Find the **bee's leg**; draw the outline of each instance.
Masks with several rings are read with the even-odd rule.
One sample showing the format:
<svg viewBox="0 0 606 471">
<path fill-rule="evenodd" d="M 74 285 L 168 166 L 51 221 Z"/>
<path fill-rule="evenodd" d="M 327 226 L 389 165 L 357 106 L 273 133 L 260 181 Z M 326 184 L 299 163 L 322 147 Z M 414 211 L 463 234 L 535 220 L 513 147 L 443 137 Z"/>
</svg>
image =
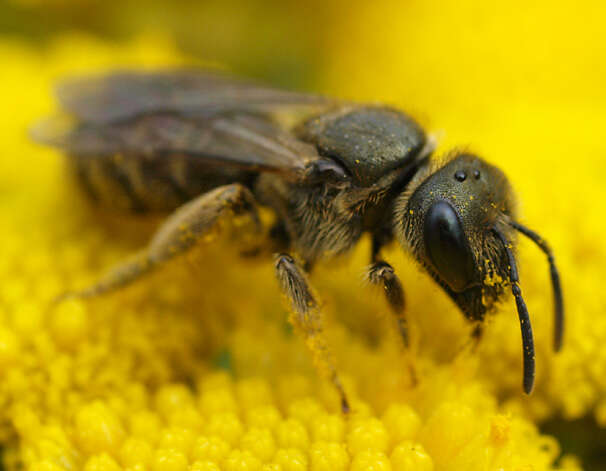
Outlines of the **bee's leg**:
<svg viewBox="0 0 606 471">
<path fill-rule="evenodd" d="M 483 328 L 483 324 L 481 322 L 477 322 L 479 323 L 474 324 L 471 336 L 476 346 L 478 345 L 482 338 L 484 330 Z"/>
<path fill-rule="evenodd" d="M 372 241 L 372 251 L 371 255 L 372 263 L 368 270 L 367 278 L 371 283 L 382 287 L 391 310 L 395 316 L 400 334 L 405 347 L 408 347 L 408 330 L 407 321 L 405 315 L 405 298 L 402 285 L 392 266 L 386 262 L 380 259 L 380 249 L 392 239 L 391 232 L 384 232 L 374 234 Z"/>
<path fill-rule="evenodd" d="M 370 266 L 367 277 L 370 282 L 376 285 L 382 286 L 391 310 L 395 318 L 398 330 L 403 346 L 408 353 L 414 353 L 409 350 L 408 324 L 405 314 L 405 299 L 402 285 L 393 268 L 386 261 L 377 260 Z M 411 385 L 416 386 L 419 381 L 414 362 L 412 358 L 407 355 L 405 359 L 411 382 Z"/>
<path fill-rule="evenodd" d="M 470 351 L 474 354 L 477 350 L 481 341 L 484 331 L 484 327 L 482 321 L 476 321 L 473 325 L 470 336 L 460 348 L 457 353 L 457 355 L 461 354 L 464 352 Z"/>
<path fill-rule="evenodd" d="M 256 226 L 260 229 L 260 223 L 255 200 L 250 190 L 239 184 L 230 184 L 212 190 L 194 199 L 177 209 L 157 231 L 146 248 L 112 270 L 96 284 L 79 291 L 68 292 L 58 297 L 56 302 L 70 298 L 88 298 L 117 290 L 135 281 L 163 263 L 192 248 L 206 237 L 210 237 L 218 222 L 221 218 L 226 216 L 245 213 L 250 214 Z"/>
<path fill-rule="evenodd" d="M 330 378 L 340 395 L 343 413 L 349 412 L 349 404 L 334 364 L 334 360 L 326 342 L 323 330 L 321 313 L 317 302 L 313 294 L 304 271 L 300 269 L 292 257 L 286 254 L 279 254 L 276 258 L 276 272 L 282 292 L 286 295 L 291 305 L 292 313 L 289 319 L 296 329 L 302 332 L 308 347 L 312 353 L 317 367 Z"/>
<path fill-rule="evenodd" d="M 405 313 L 405 300 L 404 293 L 401 282 L 395 273 L 393 268 L 386 261 L 376 261 L 369 267 L 367 278 L 373 284 L 382 286 L 387 300 L 392 312 L 395 316 L 400 334 L 405 347 L 408 347 L 408 328 Z"/>
</svg>

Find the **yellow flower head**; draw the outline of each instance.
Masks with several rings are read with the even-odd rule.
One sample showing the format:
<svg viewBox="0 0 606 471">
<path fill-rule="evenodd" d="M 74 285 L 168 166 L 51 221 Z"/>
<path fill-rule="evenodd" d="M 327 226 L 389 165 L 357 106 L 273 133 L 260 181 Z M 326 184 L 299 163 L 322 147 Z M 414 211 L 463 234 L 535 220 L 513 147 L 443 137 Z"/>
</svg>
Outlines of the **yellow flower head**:
<svg viewBox="0 0 606 471">
<path fill-rule="evenodd" d="M 414 470 L 553 469 L 560 452 L 557 441 L 540 433 L 535 422 L 561 412 L 569 418 L 592 413 L 606 424 L 606 354 L 601 341 L 606 335 L 601 271 L 606 259 L 602 214 L 602 142 L 594 138 L 601 132 L 603 100 L 550 105 L 551 90 L 538 89 L 534 105 L 509 96 L 525 81 L 509 84 L 496 59 L 483 64 L 491 77 L 503 77 L 497 94 L 484 79 L 466 75 L 464 61 L 442 71 L 428 69 L 423 82 L 407 69 L 432 64 L 428 53 L 432 36 L 421 24 L 448 25 L 427 20 L 422 2 L 412 3 L 423 23 L 410 20 L 403 29 L 389 12 L 400 7 L 398 2 L 380 1 L 376 10 L 366 11 L 361 2 L 335 29 L 326 86 L 340 94 L 375 99 L 397 96 L 413 112 L 440 113 L 436 127 L 449 127 L 443 148 L 473 140 L 489 160 L 503 166 L 518 190 L 526 218 L 550 237 L 562 271 L 569 319 L 564 351 L 556 357 L 550 352 L 551 306 L 547 270 L 542 254 L 523 243 L 520 249 L 523 283 L 536 334 L 538 374 L 537 390 L 531 398 L 521 395 L 520 341 L 514 306 L 508 302 L 491 321 L 477 353 L 464 347 L 470 329 L 450 302 L 398 252 L 390 254 L 407 290 L 413 333 L 411 352 L 401 350 L 388 323 L 373 316 L 386 308 L 381 298 L 356 285 L 355 273 L 365 264 L 368 240 L 337 268 L 317 267 L 316 284 L 323 287 L 328 333 L 353 411 L 343 416 L 334 387 L 317 377 L 303 344 L 288 329 L 270 265 L 238 259 L 235 248 L 218 241 L 121 293 L 88 302 L 71 301 L 49 310 L 51 298 L 67 287 L 85 286 L 105 268 L 140 247 L 159 221 L 134 219 L 93 208 L 73 184 L 59 153 L 30 144 L 26 127 L 53 108 L 49 86 L 60 76 L 124 66 L 164 66 L 183 62 L 170 40 L 146 35 L 127 44 L 112 45 L 79 35 L 65 35 L 42 53 L 15 42 L 0 41 L 3 72 L 0 76 L 0 93 L 5 112 L 0 115 L 3 157 L 0 161 L 0 218 L 4 221 L 0 249 L 0 433 L 6 468 L 51 469 L 186 471 L 247 470 Z M 460 123 L 456 111 L 471 115 L 457 96 L 449 98 L 437 73 L 449 73 L 450 94 L 468 95 L 478 120 Z M 396 58 L 393 46 L 372 55 L 368 28 L 387 45 L 413 42 L 415 46 Z M 565 456 L 558 469 L 580 469 L 576 460 Z M 360 68 L 354 63 L 366 54 L 373 56 L 373 67 Z M 357 71 L 347 83 L 341 79 L 348 68 Z M 470 51 L 475 61 L 483 59 L 486 50 Z M 533 63 L 530 51 L 517 66 Z M 385 72 L 377 92 L 376 70 Z M 468 39 L 454 36 L 454 48 Z M 576 139 L 552 138 L 576 132 Z M 408 82 L 393 80 L 401 72 Z"/>
</svg>

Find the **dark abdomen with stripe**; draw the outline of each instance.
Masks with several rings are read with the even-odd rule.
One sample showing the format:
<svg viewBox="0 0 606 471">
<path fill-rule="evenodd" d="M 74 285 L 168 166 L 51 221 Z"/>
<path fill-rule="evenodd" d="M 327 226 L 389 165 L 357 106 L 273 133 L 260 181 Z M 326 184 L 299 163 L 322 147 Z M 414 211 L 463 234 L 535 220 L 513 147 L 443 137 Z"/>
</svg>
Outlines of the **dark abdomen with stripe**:
<svg viewBox="0 0 606 471">
<path fill-rule="evenodd" d="M 112 156 L 70 156 L 70 160 L 83 187 L 93 200 L 105 206 L 137 212 L 170 211 L 197 196 L 219 186 L 231 183 L 238 182 L 249 185 L 255 174 L 233 167 L 214 164 L 195 156 L 175 155 L 150 156 L 117 154 Z"/>
</svg>

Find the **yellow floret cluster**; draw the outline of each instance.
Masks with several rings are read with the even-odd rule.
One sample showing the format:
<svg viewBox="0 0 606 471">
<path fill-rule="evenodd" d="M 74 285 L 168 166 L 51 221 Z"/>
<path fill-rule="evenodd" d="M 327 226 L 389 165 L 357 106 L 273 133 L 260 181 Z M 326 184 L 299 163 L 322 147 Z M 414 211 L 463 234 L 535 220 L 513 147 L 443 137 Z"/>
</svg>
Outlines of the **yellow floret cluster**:
<svg viewBox="0 0 606 471">
<path fill-rule="evenodd" d="M 529 162 L 530 149 L 515 157 L 523 172 L 514 172 L 515 162 L 504 163 L 524 198 L 527 218 L 541 225 L 558 254 L 570 313 L 565 350 L 556 359 L 550 351 L 551 313 L 546 261 L 530 247 L 522 246 L 523 285 L 537 334 L 539 376 L 535 395 L 528 399 L 521 392 L 521 349 L 515 308 L 508 303 L 490 325 L 478 353 L 465 348 L 470 328 L 443 294 L 397 250 L 389 255 L 407 290 L 412 330 L 412 350 L 403 352 L 390 325 L 384 300 L 360 281 L 369 248 L 366 240 L 349 259 L 319 268 L 312 278 L 324 301 L 327 334 L 352 405 L 352 413 L 343 416 L 334 387 L 317 376 L 303 343 L 289 328 L 269 261 L 241 260 L 231 244 L 213 243 L 123 292 L 88 302 L 69 301 L 51 310 L 51 299 L 65 288 L 85 286 L 106 268 L 143 245 L 159 219 L 136 219 L 91 207 L 73 183 L 59 153 L 32 145 L 25 134 L 28 125 L 54 108 L 49 87 L 58 76 L 127 65 L 153 66 L 180 63 L 173 44 L 165 38 L 146 36 L 128 44 L 113 45 L 69 34 L 41 53 L 15 42 L 0 42 L 4 71 L 0 77 L 2 158 L 0 162 L 0 216 L 3 221 L 0 248 L 0 439 L 6 469 L 114 471 L 119 469 L 164 471 L 427 470 L 515 470 L 580 469 L 575 457 L 561 456 L 558 441 L 539 432 L 535 421 L 561 411 L 573 418 L 592 412 L 606 421 L 606 357 L 600 343 L 606 328 L 604 295 L 596 288 L 606 252 L 591 183 L 562 194 L 537 184 L 538 164 Z M 553 188 L 567 179 L 564 169 L 554 163 Z M 559 217 L 540 214 L 547 198 Z M 498 161 L 512 146 L 493 153 L 489 160 Z M 598 170 L 598 159 L 584 156 Z"/>
</svg>

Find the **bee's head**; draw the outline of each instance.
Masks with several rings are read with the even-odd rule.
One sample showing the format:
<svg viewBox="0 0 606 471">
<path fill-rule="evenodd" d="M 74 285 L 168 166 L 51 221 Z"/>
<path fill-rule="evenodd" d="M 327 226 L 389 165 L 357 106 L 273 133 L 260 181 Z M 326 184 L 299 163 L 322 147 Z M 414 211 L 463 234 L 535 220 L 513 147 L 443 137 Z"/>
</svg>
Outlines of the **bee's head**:
<svg viewBox="0 0 606 471">
<path fill-rule="evenodd" d="M 534 378 L 534 347 L 529 315 L 522 295 L 512 241 L 517 230 L 535 242 L 548 256 L 554 295 L 555 321 L 554 347 L 556 351 L 561 347 L 563 330 L 563 304 L 559 276 L 551 249 L 538 234 L 516 222 L 512 190 L 504 174 L 498 169 L 473 155 L 464 153 L 456 155 L 444 165 L 425 168 L 417 173 L 406 192 L 401 195 L 396 206 L 396 232 L 400 234 L 401 242 L 421 263 L 458 305 L 469 319 L 479 321 L 501 296 L 509 284 L 516 303 L 522 331 L 524 358 L 524 389 L 528 393 L 532 390 Z"/>
<path fill-rule="evenodd" d="M 429 168 L 419 173 L 411 183 L 409 190 L 401 197 L 398 206 L 398 220 L 400 228 L 401 241 L 457 303 L 468 318 L 481 320 L 503 291 L 503 282 L 508 276 L 507 257 L 494 232 L 494 228 L 498 227 L 509 235 L 513 230 L 502 220 L 512 217 L 514 206 L 512 192 L 505 176 L 500 170 L 473 155 L 464 153 L 455 156 L 439 168 Z"/>
</svg>

